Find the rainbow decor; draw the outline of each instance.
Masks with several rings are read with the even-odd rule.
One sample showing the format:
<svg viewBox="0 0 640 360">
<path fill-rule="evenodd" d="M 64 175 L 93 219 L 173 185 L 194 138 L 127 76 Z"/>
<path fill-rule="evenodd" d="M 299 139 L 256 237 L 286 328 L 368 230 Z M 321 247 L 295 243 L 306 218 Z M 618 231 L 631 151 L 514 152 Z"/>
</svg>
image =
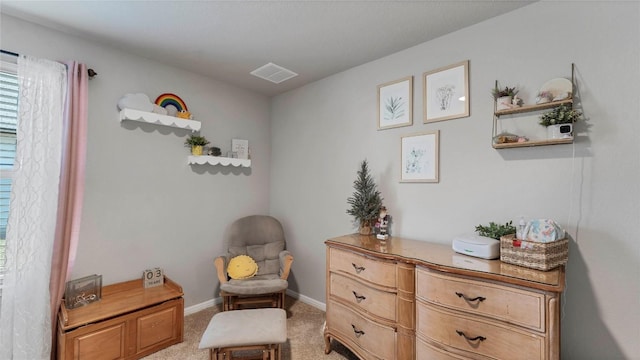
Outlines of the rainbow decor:
<svg viewBox="0 0 640 360">
<path fill-rule="evenodd" d="M 177 110 L 179 112 L 183 110 L 188 111 L 187 107 L 183 100 L 178 96 L 174 94 L 170 93 L 164 93 L 157 97 L 154 103 L 164 108 L 165 108 L 169 105 L 173 105 Z"/>
</svg>

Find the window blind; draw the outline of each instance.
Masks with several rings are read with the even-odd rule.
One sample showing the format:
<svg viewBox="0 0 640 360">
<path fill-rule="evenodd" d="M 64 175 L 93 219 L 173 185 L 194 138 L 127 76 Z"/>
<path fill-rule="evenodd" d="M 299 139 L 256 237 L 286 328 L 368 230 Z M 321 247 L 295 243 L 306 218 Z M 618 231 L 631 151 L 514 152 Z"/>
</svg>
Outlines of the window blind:
<svg viewBox="0 0 640 360">
<path fill-rule="evenodd" d="M 10 199 L 13 168 L 16 151 L 16 137 L 17 123 L 18 101 L 19 94 L 17 76 L 13 73 L 4 71 L 0 71 L 0 297 L 1 295 L 2 276 L 6 259 L 5 253 L 6 239 L 6 230 L 9 212 Z"/>
</svg>

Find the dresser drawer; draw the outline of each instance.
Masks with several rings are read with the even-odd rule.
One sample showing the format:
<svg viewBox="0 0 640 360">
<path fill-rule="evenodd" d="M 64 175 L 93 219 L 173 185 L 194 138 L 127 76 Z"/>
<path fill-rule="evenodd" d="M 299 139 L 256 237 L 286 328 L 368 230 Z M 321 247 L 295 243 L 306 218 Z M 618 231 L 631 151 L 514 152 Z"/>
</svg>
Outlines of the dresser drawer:
<svg viewBox="0 0 640 360">
<path fill-rule="evenodd" d="M 365 284 L 335 273 L 331 273 L 330 278 L 330 291 L 331 295 L 338 297 L 349 302 L 355 307 L 375 315 L 392 321 L 396 321 L 396 294 L 375 289 L 370 287 Z"/>
<path fill-rule="evenodd" d="M 383 286 L 394 288 L 396 287 L 396 270 L 395 263 L 369 258 L 365 256 L 342 250 L 330 248 L 330 271 L 335 272 L 343 272 L 354 275 L 358 278 Z"/>
<path fill-rule="evenodd" d="M 340 333 L 345 340 L 357 346 L 364 351 L 379 359 L 395 359 L 396 353 L 395 331 L 393 328 L 381 325 L 361 316 L 355 312 L 334 301 L 330 301 L 329 308 L 331 309 L 327 313 L 327 326 L 334 331 Z"/>
<path fill-rule="evenodd" d="M 418 302 L 416 309 L 417 325 L 416 331 L 418 336 L 441 344 L 468 352 L 498 359 L 517 359 L 521 360 L 530 359 L 541 360 L 545 358 L 545 342 L 543 337 L 516 327 L 470 315 L 454 312 L 423 303 Z M 483 337 L 483 340 L 479 338 L 472 340 L 477 337 Z"/>
<path fill-rule="evenodd" d="M 426 301 L 479 315 L 490 316 L 490 317 L 543 332 L 545 331 L 545 298 L 544 294 L 536 292 L 453 276 L 418 268 L 416 272 L 416 293 L 418 298 Z"/>
<path fill-rule="evenodd" d="M 445 351 L 447 350 L 440 349 L 434 346 L 419 338 L 416 338 L 416 360 L 463 360 L 467 359 L 467 358 Z"/>
</svg>

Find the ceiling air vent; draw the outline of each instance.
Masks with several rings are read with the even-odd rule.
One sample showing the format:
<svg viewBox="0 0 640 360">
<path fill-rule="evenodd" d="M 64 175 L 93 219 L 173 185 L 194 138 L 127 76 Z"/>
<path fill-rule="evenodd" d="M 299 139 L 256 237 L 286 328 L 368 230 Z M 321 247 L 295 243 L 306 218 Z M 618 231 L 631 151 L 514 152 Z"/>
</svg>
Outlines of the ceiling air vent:
<svg viewBox="0 0 640 360">
<path fill-rule="evenodd" d="M 294 72 L 272 63 L 269 63 L 251 72 L 252 75 L 259 77 L 277 84 L 289 79 L 298 75 L 298 74 Z"/>
</svg>

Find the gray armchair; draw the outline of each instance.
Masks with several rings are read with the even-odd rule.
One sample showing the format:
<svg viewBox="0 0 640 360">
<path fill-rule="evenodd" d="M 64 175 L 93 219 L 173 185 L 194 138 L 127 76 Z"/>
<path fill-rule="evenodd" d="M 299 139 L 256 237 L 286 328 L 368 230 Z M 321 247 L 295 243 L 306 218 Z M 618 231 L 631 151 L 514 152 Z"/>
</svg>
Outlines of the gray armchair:
<svg viewBox="0 0 640 360">
<path fill-rule="evenodd" d="M 221 290 L 220 294 L 223 299 L 223 311 L 239 309 L 247 305 L 254 305 L 262 303 L 269 303 L 273 307 L 284 308 L 285 291 L 288 287 L 288 277 L 293 260 L 293 256 L 285 249 L 285 240 L 282 226 L 278 220 L 270 216 L 252 215 L 237 220 L 231 225 L 227 234 L 228 251 L 226 256 L 219 256 L 214 261 Z M 247 255 L 254 259 L 258 266 L 258 271 L 255 276 L 245 279 L 230 279 L 227 273 L 227 267 L 231 259 L 239 255 Z"/>
</svg>

